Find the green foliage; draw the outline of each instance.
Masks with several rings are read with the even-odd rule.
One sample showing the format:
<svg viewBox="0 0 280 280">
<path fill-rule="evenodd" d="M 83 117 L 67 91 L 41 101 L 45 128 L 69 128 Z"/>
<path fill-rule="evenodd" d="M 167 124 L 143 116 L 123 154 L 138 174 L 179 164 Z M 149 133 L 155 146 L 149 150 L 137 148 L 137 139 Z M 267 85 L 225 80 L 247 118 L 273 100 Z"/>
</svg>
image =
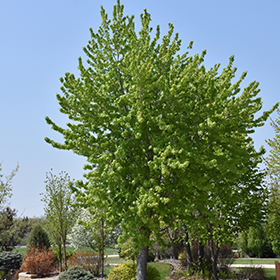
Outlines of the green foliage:
<svg viewBox="0 0 280 280">
<path fill-rule="evenodd" d="M 1 216 L 0 225 L 0 252 L 3 251 L 10 251 L 14 249 L 23 239 L 30 230 L 29 221 L 27 217 L 20 218 L 16 218 L 16 213 L 18 212 L 14 209 L 10 209 L 12 208 L 8 207 L 1 210 L 0 208 L 0 218 Z"/>
<path fill-rule="evenodd" d="M 274 253 L 280 255 L 280 221 L 279 217 L 280 211 L 280 175 L 280 110 L 277 110 L 278 116 L 275 121 L 271 121 L 271 125 L 275 132 L 275 137 L 266 141 L 270 147 L 270 151 L 269 155 L 266 159 L 266 168 L 268 173 L 269 185 L 271 186 L 268 207 L 267 221 L 265 230 L 272 247 Z"/>
<path fill-rule="evenodd" d="M 280 254 L 280 223 L 279 219 L 280 209 L 280 187 L 275 186 L 271 189 L 271 193 L 269 202 L 268 206 L 269 212 L 268 210 L 266 225 L 265 230 L 272 247 L 273 252 L 278 255 Z"/>
<path fill-rule="evenodd" d="M 134 241 L 133 242 L 132 238 L 130 238 L 123 244 L 122 245 L 120 249 L 119 256 L 120 258 L 124 258 L 126 260 L 130 260 L 135 261 L 137 257 L 138 254 L 138 250 L 137 252 L 136 247 Z"/>
<path fill-rule="evenodd" d="M 106 220 L 116 224 L 122 223 L 124 241 L 131 236 L 139 251 L 162 237 L 158 231 L 161 219 L 173 229 L 179 220 L 194 230 L 204 242 L 209 239 L 219 246 L 231 239 L 231 235 L 251 225 L 263 216 L 262 209 L 268 194 L 263 183 L 264 173 L 259 170 L 258 166 L 265 152 L 263 148 L 256 152 L 251 135 L 255 129 L 263 125 L 277 105 L 267 112 L 260 113 L 262 102 L 257 96 L 259 92 L 258 82 L 253 81 L 241 92 L 241 84 L 247 75 L 246 71 L 233 83 L 237 69 L 233 67 L 234 57 L 230 57 L 228 65 L 221 71 L 218 64 L 207 70 L 203 63 L 207 51 L 189 57 L 188 52 L 179 52 L 182 44 L 177 33 L 173 37 L 174 27 L 170 23 L 168 33 L 162 37 L 158 26 L 154 33 L 150 27 L 151 17 L 145 9 L 141 17 L 141 26 L 139 34 L 135 31 L 134 16 L 124 16 L 124 6 L 118 1 L 114 7 L 112 21 L 101 7 L 102 24 L 96 33 L 90 28 L 91 39 L 84 49 L 87 59 L 85 64 L 80 57 L 78 62 L 79 78 L 68 72 L 61 80 L 61 94 L 57 95 L 60 111 L 70 119 L 65 128 L 60 127 L 47 116 L 45 121 L 56 131 L 63 135 L 64 140 L 62 144 L 45 137 L 46 142 L 59 149 L 70 150 L 87 158 L 85 169 L 90 171 L 85 175 L 86 182 L 78 181 L 72 187 L 79 202 L 86 208 L 106 209 Z M 150 239 L 151 232 L 155 235 L 155 239 Z"/>
<path fill-rule="evenodd" d="M 68 269 L 68 270 L 60 274 L 58 279 L 61 280 L 94 280 L 94 276 L 88 271 L 87 271 L 83 268 L 79 266 L 75 266 Z"/>
<path fill-rule="evenodd" d="M 11 270 L 16 270 L 20 268 L 22 261 L 22 255 L 16 252 L 1 252 L 0 255 L 0 271 L 4 271 L 6 273 Z"/>
<path fill-rule="evenodd" d="M 9 176 L 6 176 L 6 181 L 2 180 L 3 176 L 0 172 L 0 210 L 4 207 L 8 200 L 12 195 L 12 190 L 11 183 L 13 178 L 17 172 L 19 168 L 19 166 L 17 166 L 15 170 L 13 170 Z M 2 168 L 1 167 L 1 162 L 0 164 L 0 171 L 1 173 Z"/>
<path fill-rule="evenodd" d="M 260 257 L 265 247 L 266 243 L 265 234 L 263 229 L 261 225 L 260 225 L 256 227 L 251 227 L 249 228 L 248 237 L 248 250 L 252 252 L 255 256 Z"/>
<path fill-rule="evenodd" d="M 56 261 L 59 261 L 60 260 L 59 255 L 60 251 L 59 253 L 59 249 L 57 245 L 53 244 L 52 247 L 52 251 L 56 256 Z M 72 246 L 72 248 L 67 246 L 66 249 L 66 258 L 68 259 L 72 256 L 74 252 L 74 248 Z"/>
<path fill-rule="evenodd" d="M 58 256 L 60 263 L 60 272 L 62 269 L 62 245 L 64 249 L 64 264 L 66 269 L 67 267 L 66 256 L 65 251 L 66 253 L 66 239 L 76 219 L 77 213 L 72 204 L 76 201 L 70 189 L 69 184 L 71 180 L 69 176 L 66 172 L 62 172 L 57 176 L 50 172 L 46 174 L 45 187 L 46 191 L 45 194 L 41 193 L 43 202 L 45 203 L 44 210 L 46 218 L 46 224 L 45 226 L 52 242 L 53 243 L 58 246 Z"/>
<path fill-rule="evenodd" d="M 28 242 L 28 247 L 33 248 L 31 247 L 35 247 L 39 249 L 46 248 L 50 248 L 50 242 L 48 236 L 46 232 L 40 224 L 36 224 L 38 225 L 35 225 L 30 234 Z"/>
<path fill-rule="evenodd" d="M 110 280 L 136 280 L 136 263 L 134 262 L 125 262 L 119 266 L 111 269 L 107 279 Z M 147 280 L 160 280 L 160 276 L 159 272 L 155 267 L 151 266 L 148 263 L 147 270 Z"/>
</svg>

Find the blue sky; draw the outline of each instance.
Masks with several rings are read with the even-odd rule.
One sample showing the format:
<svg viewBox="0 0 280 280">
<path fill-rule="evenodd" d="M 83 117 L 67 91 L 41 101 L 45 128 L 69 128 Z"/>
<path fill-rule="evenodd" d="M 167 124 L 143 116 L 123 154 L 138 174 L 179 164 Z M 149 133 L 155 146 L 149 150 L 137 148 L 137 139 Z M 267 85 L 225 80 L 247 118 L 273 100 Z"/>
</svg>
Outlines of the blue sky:
<svg viewBox="0 0 280 280">
<path fill-rule="evenodd" d="M 13 196 L 11 200 L 11 207 L 16 208 L 19 214 L 31 217 L 44 215 L 43 205 L 39 194 L 45 191 L 45 174 L 52 169 L 55 174 L 64 171 L 68 172 L 72 179 L 82 179 L 84 159 L 75 155 L 71 152 L 56 150 L 44 142 L 45 136 L 60 141 L 61 137 L 54 132 L 45 122 L 45 116 L 49 116 L 60 125 L 64 125 L 68 119 L 60 113 L 56 95 L 60 90 L 59 78 L 66 72 L 77 74 L 78 57 L 83 55 L 82 49 L 90 38 L 89 27 L 96 31 L 101 23 L 100 8 L 102 4 L 111 17 L 112 6 L 117 2 L 110 0 L 85 0 L 79 1 L 67 0 L 51 1 L 23 0 L 0 1 L 0 132 L 0 158 L 5 176 L 19 163 L 19 171 L 13 181 Z M 190 41 L 194 41 L 192 54 L 207 50 L 205 64 L 208 69 L 216 63 L 221 63 L 221 68 L 226 67 L 230 56 L 235 54 L 235 64 L 238 78 L 245 69 L 249 73 L 241 86 L 245 86 L 254 80 L 259 81 L 263 103 L 263 110 L 267 110 L 280 100 L 279 84 L 280 76 L 280 16 L 280 1 L 246 0 L 224 1 L 220 0 L 202 1 L 175 0 L 171 1 L 157 0 L 144 0 L 138 1 L 124 0 L 120 2 L 125 6 L 124 13 L 130 15 L 134 14 L 136 18 L 136 28 L 139 28 L 139 15 L 146 8 L 152 17 L 152 26 L 160 25 L 162 34 L 166 33 L 169 22 L 173 23 L 182 40 L 182 51 L 185 51 Z M 253 137 L 257 148 L 265 144 L 265 139 L 274 138 L 274 132 L 268 123 L 257 130 Z M 276 118 L 278 114 L 274 113 L 271 118 Z"/>
</svg>

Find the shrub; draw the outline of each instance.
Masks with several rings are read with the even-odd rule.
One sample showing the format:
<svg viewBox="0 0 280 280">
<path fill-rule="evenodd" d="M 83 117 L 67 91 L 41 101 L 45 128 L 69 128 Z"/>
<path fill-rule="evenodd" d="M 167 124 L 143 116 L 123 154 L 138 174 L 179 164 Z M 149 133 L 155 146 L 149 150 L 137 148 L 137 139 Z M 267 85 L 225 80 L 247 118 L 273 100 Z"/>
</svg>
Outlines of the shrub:
<svg viewBox="0 0 280 280">
<path fill-rule="evenodd" d="M 47 234 L 43 228 L 40 224 L 37 224 L 32 230 L 29 237 L 28 243 L 28 247 L 35 247 L 39 249 L 46 248 L 50 248 L 50 242 Z"/>
<path fill-rule="evenodd" d="M 22 260 L 22 255 L 16 252 L 1 252 L 0 255 L 0 271 L 4 271 L 6 273 L 14 269 L 16 270 L 20 268 Z"/>
<path fill-rule="evenodd" d="M 120 258 L 124 258 L 126 260 L 130 260 L 135 261 L 137 257 L 138 253 L 138 250 L 137 252 L 135 244 L 132 239 L 133 238 L 129 238 L 124 244 L 123 243 L 120 249 L 119 256 Z"/>
<path fill-rule="evenodd" d="M 40 277 L 46 276 L 47 275 L 55 270 L 54 259 L 55 261 L 56 255 L 51 252 L 51 248 L 45 249 L 46 248 L 40 249 L 39 249 L 35 247 L 32 248 L 28 248 L 28 251 L 24 258 L 24 261 L 21 267 L 21 270 L 31 274 L 36 274 Z"/>
<path fill-rule="evenodd" d="M 199 263 L 198 257 L 199 259 L 198 252 L 198 246 L 199 246 L 198 242 L 192 242 L 191 251 L 192 260 L 194 269 L 194 272 L 201 269 L 200 268 L 200 267 L 205 271 L 211 271 L 212 267 L 211 256 L 210 248 L 207 243 L 204 247 L 203 245 L 203 258 L 201 259 L 201 263 L 199 266 L 198 262 Z M 186 257 L 180 259 L 181 266 L 186 268 L 188 265 L 187 259 Z"/>
<path fill-rule="evenodd" d="M 137 266 L 136 262 L 126 262 L 121 265 L 110 270 L 107 280 L 136 280 L 136 266 Z M 158 270 L 154 267 L 152 267 L 148 265 L 147 268 L 147 280 L 160 280 L 160 275 Z"/>
<path fill-rule="evenodd" d="M 218 262 L 220 269 L 224 272 L 229 272 L 230 268 L 230 267 L 234 262 L 236 258 L 236 257 L 228 245 L 224 244 L 224 245 L 220 247 L 219 252 L 218 258 Z"/>
<path fill-rule="evenodd" d="M 265 279 L 265 271 L 263 267 L 243 267 L 245 268 L 240 268 L 239 273 L 239 279 L 244 279 L 257 280 L 261 280 Z"/>
<path fill-rule="evenodd" d="M 70 258 L 68 260 L 68 265 L 71 267 L 75 266 L 79 266 L 83 268 L 91 273 L 95 276 L 98 276 L 100 270 L 101 264 L 99 256 L 94 252 L 92 251 L 80 251 L 78 252 L 74 252 Z"/>
<path fill-rule="evenodd" d="M 22 260 L 22 255 L 16 252 L 1 252 L 0 255 L 0 279 L 6 279 L 8 273 L 11 272 L 13 273 L 20 268 Z"/>
<path fill-rule="evenodd" d="M 58 280 L 94 280 L 94 276 L 88 271 L 87 271 L 83 268 L 79 266 L 74 266 L 69 269 L 61 274 L 59 276 Z"/>
</svg>

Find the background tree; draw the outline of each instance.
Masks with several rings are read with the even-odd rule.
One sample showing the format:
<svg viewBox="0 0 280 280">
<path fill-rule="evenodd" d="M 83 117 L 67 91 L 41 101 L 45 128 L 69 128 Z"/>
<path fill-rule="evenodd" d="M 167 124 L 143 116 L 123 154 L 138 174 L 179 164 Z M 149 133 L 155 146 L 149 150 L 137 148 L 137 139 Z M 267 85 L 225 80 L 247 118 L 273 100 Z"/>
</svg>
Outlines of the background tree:
<svg viewBox="0 0 280 280">
<path fill-rule="evenodd" d="M 15 170 L 13 170 L 9 176 L 6 176 L 6 180 L 3 180 L 3 174 L 0 173 L 0 206 L 0 210 L 4 208 L 8 200 L 12 195 L 12 190 L 11 183 L 13 178 L 17 172 L 19 167 L 18 165 Z M 0 164 L 0 171 L 1 173 L 2 168 L 1 167 L 1 162 Z"/>
<path fill-rule="evenodd" d="M 103 277 L 104 272 L 104 268 L 105 248 L 113 245 L 117 244 L 117 240 L 120 230 L 118 226 L 113 228 L 106 222 L 105 217 L 102 212 L 98 209 L 79 209 L 79 214 L 75 224 L 73 226 L 69 235 L 69 240 L 71 245 L 76 249 L 83 247 L 88 247 L 98 253 L 101 263 L 101 276 Z"/>
<path fill-rule="evenodd" d="M 271 120 L 271 125 L 275 132 L 275 137 L 266 141 L 270 148 L 269 155 L 266 159 L 266 167 L 268 175 L 268 183 L 270 187 L 270 194 L 268 206 L 268 210 L 266 227 L 266 231 L 268 238 L 271 243 L 273 251 L 276 255 L 280 254 L 280 221 L 279 217 L 280 213 L 280 110 L 277 110 L 278 116 L 275 121 Z"/>
<path fill-rule="evenodd" d="M 60 263 L 60 270 L 62 270 L 62 256 L 61 247 L 63 246 L 64 263 L 65 269 L 67 269 L 66 252 L 66 239 L 76 219 L 76 211 L 71 204 L 75 202 L 75 199 L 69 187 L 70 178 L 66 172 L 62 172 L 57 176 L 50 172 L 46 174 L 46 178 L 45 183 L 46 183 L 45 194 L 41 194 L 42 196 L 41 200 L 45 203 L 44 209 L 46 220 L 46 228 L 50 237 L 51 241 L 58 246 L 58 256 Z"/>
<path fill-rule="evenodd" d="M 265 231 L 272 247 L 273 252 L 277 255 L 279 255 L 280 253 L 280 224 L 279 220 L 280 208 L 280 188 L 275 186 L 271 189 L 270 199 L 268 205 L 268 211 L 266 224 L 265 229 Z"/>
<path fill-rule="evenodd" d="M 38 224 L 34 226 L 30 234 L 28 242 L 28 247 L 31 248 L 35 247 L 36 248 L 40 250 L 44 249 L 46 250 L 50 248 L 51 246 L 47 233 L 42 226 L 43 225 Z"/>
<path fill-rule="evenodd" d="M 266 238 L 262 225 L 259 225 L 255 227 L 250 227 L 248 234 L 248 247 L 249 251 L 253 253 L 254 256 L 261 257 L 262 254 L 266 244 Z"/>
<path fill-rule="evenodd" d="M 207 51 L 193 57 L 186 53 L 178 54 L 181 44 L 178 34 L 172 37 L 174 26 L 169 23 L 169 30 L 159 44 L 160 30 L 158 26 L 152 39 L 151 16 L 145 11 L 141 16 L 141 28 L 138 36 L 135 30 L 134 17 L 123 16 L 123 5 L 118 1 L 113 10 L 113 17 L 111 21 L 101 7 L 102 24 L 95 34 L 90 28 L 91 38 L 84 51 L 88 58 L 86 68 L 80 57 L 79 62 L 80 78 L 75 78 L 74 74 L 66 73 L 62 79 L 62 95 L 57 95 L 61 112 L 67 114 L 72 123 L 67 123 L 67 129 L 57 126 L 50 118 L 46 118 L 47 123 L 64 136 L 64 144 L 45 138 L 55 148 L 70 150 L 87 158 L 88 163 L 84 168 L 90 171 L 86 174 L 87 183 L 76 182 L 77 199 L 81 200 L 85 207 L 102 207 L 106 202 L 106 215 L 116 224 L 122 224 L 124 241 L 131 236 L 139 250 L 137 261 L 137 280 L 147 279 L 148 246 L 152 246 L 151 233 L 160 238 L 158 231 L 160 220 L 172 227 L 177 218 L 186 221 L 190 213 L 199 211 L 205 236 L 210 236 L 213 247 L 219 236 L 228 234 L 233 219 L 222 221 L 234 208 L 240 189 L 244 189 L 244 193 L 260 193 L 258 189 L 261 181 L 256 165 L 260 162 L 264 151 L 255 151 L 251 135 L 256 127 L 261 126 L 275 107 L 258 118 L 253 116 L 261 110 L 261 99 L 256 97 L 259 91 L 257 82 L 253 82 L 240 93 L 240 84 L 246 76 L 246 72 L 232 85 L 231 80 L 235 77 L 236 69 L 232 66 L 234 58 L 230 58 L 229 65 L 219 73 L 219 64 L 207 71 L 202 64 Z M 242 204 L 241 208 L 246 209 L 246 203 Z"/>
<path fill-rule="evenodd" d="M 16 218 L 16 210 L 9 207 L 5 207 L 7 208 L 0 210 L 0 218 L 1 216 L 0 225 L 0 252 L 5 251 L 9 251 L 13 250 L 16 246 L 20 244 L 23 239 L 30 230 L 29 222 L 27 217 L 20 218 Z"/>
</svg>

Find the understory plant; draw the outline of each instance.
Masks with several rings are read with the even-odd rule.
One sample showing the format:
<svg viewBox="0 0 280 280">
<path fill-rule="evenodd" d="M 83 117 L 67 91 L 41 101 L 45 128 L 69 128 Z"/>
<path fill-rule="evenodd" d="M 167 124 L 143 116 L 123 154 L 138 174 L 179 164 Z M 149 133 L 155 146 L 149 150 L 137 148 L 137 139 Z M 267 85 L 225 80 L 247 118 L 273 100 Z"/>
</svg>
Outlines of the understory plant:
<svg viewBox="0 0 280 280">
<path fill-rule="evenodd" d="M 56 258 L 56 255 L 51 251 L 51 247 L 47 249 L 44 247 L 41 249 L 34 247 L 30 247 L 32 248 L 28 248 L 27 253 L 24 257 L 24 260 L 22 265 L 21 266 L 20 270 L 26 272 L 30 274 L 37 274 L 39 278 L 40 277 L 48 276 L 51 272 L 55 271 L 55 266 L 54 262 Z"/>
<path fill-rule="evenodd" d="M 12 271 L 15 271 L 19 269 L 21 265 L 22 261 L 22 255 L 16 252 L 1 252 L 0 255 L 0 279 L 5 279 L 7 274 Z"/>
<path fill-rule="evenodd" d="M 58 280 L 94 280 L 94 276 L 88 271 L 87 271 L 83 268 L 79 266 L 73 266 L 66 271 L 60 274 Z"/>
<path fill-rule="evenodd" d="M 95 252 L 87 250 L 88 251 L 84 251 L 74 252 L 70 258 L 68 260 L 68 266 L 71 267 L 79 266 L 88 271 L 95 276 L 99 276 L 100 274 L 101 262 L 99 256 Z"/>
<path fill-rule="evenodd" d="M 111 269 L 109 274 L 107 280 L 136 280 L 136 266 L 137 266 L 136 262 L 126 262 L 116 267 Z M 147 280 L 160 280 L 160 276 L 159 271 L 154 267 L 148 265 L 147 268 Z"/>
</svg>

